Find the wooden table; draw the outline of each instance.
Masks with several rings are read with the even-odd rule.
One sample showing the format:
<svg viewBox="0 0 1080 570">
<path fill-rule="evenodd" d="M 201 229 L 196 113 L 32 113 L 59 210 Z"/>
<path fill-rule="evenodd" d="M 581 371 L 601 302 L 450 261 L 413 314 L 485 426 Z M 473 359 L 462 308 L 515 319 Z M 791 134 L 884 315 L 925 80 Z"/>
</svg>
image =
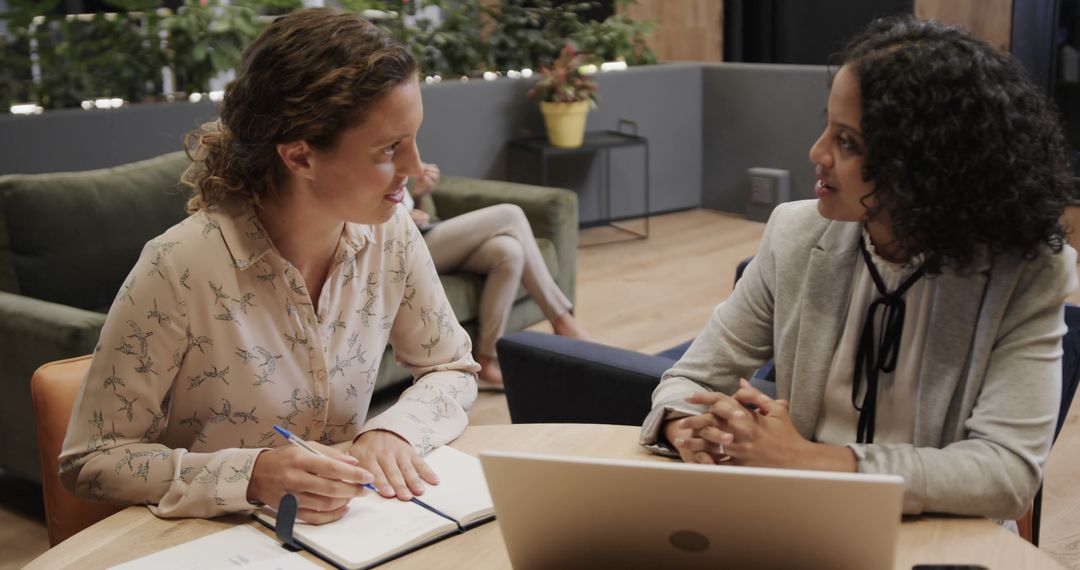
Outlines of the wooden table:
<svg viewBox="0 0 1080 570">
<path fill-rule="evenodd" d="M 239 524 L 248 524 L 265 532 L 270 532 L 249 517 L 237 515 L 210 520 L 196 519 L 165 520 L 156 518 L 144 507 L 130 507 L 86 529 L 43 554 L 25 568 L 32 569 L 99 568 L 120 563 Z M 1011 570 L 1061 568 L 1053 559 L 1017 536 L 983 519 L 926 518 L 904 522 L 901 527 L 895 570 L 910 570 L 916 563 L 977 563 L 992 569 Z M 608 458 L 621 458 L 663 461 L 667 459 L 651 455 L 637 445 L 638 428 L 625 426 L 568 424 L 521 424 L 470 427 L 452 446 L 475 455 L 482 450 L 526 451 Z M 511 568 L 497 522 L 475 528 L 464 534 L 443 541 L 382 566 L 389 569 L 488 568 Z"/>
</svg>

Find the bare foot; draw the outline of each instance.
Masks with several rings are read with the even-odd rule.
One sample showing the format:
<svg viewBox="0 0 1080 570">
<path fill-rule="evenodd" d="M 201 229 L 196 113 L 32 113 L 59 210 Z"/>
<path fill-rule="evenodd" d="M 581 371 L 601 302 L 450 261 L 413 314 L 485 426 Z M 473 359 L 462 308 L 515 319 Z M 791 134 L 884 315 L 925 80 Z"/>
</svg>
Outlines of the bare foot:
<svg viewBox="0 0 1080 570">
<path fill-rule="evenodd" d="M 482 368 L 478 374 L 479 378 L 488 382 L 498 384 L 503 384 L 503 378 L 497 357 L 477 354 L 474 358 Z"/>
<path fill-rule="evenodd" d="M 552 322 L 553 330 L 556 335 L 568 337 L 587 341 L 596 342 L 595 338 L 587 332 L 571 313 L 567 312 L 560 316 Z"/>
</svg>

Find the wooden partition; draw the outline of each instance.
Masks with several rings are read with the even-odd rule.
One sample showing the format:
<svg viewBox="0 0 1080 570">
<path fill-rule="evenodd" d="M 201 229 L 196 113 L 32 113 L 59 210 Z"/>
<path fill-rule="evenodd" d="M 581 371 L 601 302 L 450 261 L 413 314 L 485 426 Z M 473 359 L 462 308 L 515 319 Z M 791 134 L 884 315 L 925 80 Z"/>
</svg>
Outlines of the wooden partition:
<svg viewBox="0 0 1080 570">
<path fill-rule="evenodd" d="M 665 61 L 723 62 L 723 2 L 719 0 L 639 0 L 636 4 L 629 7 L 628 12 L 633 18 L 650 20 L 658 24 L 649 41 L 658 58 Z M 1003 51 L 1009 51 L 1011 42 L 1013 0 L 914 0 L 914 15 L 921 19 L 934 19 L 944 23 L 965 27 L 976 36 L 989 42 Z"/>
<path fill-rule="evenodd" d="M 1011 43 L 1013 0 L 915 0 L 915 17 L 922 19 L 932 19 L 948 24 L 961 26 L 972 32 L 975 36 L 987 41 L 1002 51 L 1009 52 Z"/>
<path fill-rule="evenodd" d="M 648 41 L 660 61 L 686 61 L 723 62 L 723 2 L 719 0 L 639 0 L 636 4 L 628 7 L 628 14 L 636 19 L 650 20 L 658 24 Z"/>
</svg>

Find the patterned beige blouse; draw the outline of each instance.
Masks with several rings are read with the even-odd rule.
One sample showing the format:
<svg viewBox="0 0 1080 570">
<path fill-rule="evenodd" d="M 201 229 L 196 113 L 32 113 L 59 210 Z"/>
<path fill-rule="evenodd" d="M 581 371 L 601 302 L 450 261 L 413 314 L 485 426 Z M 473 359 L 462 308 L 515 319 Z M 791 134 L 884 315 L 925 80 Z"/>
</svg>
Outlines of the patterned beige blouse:
<svg viewBox="0 0 1080 570">
<path fill-rule="evenodd" d="M 422 454 L 459 436 L 467 425 L 467 410 L 475 400 L 477 364 L 471 358 L 471 341 L 452 313 L 422 237 L 401 206 L 389 222 L 375 226 L 346 224 L 315 313 L 300 272 L 276 251 L 250 205 L 235 203 L 196 213 L 148 243 L 111 308 L 72 414 L 60 460 L 63 483 L 79 496 L 120 504 L 148 504 L 156 515 L 166 517 L 206 517 L 253 509 L 245 497 L 251 471 L 259 451 L 284 443 L 271 427 L 278 423 L 302 437 L 326 443 L 349 441 L 366 430 L 385 429 L 404 437 Z M 417 378 L 393 407 L 372 419 L 367 418 L 373 385 L 388 339 L 398 360 Z"/>
</svg>

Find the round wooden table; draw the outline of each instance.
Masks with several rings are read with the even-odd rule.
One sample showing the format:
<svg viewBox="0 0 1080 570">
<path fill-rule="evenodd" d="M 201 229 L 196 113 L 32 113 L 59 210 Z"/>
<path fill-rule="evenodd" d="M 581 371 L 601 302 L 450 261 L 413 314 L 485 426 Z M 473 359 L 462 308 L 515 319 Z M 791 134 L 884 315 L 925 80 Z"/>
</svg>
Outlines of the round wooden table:
<svg viewBox="0 0 1080 570">
<path fill-rule="evenodd" d="M 101 568 L 135 559 L 239 524 L 248 524 L 270 535 L 268 530 L 248 516 L 237 515 L 209 520 L 201 519 L 166 520 L 155 517 L 144 507 L 130 507 L 77 534 L 43 554 L 25 568 L 32 569 Z M 901 525 L 895 570 L 910 570 L 914 564 L 980 564 L 990 569 L 1012 570 L 1062 568 L 1055 560 L 1017 536 L 984 519 L 933 517 L 906 521 Z M 620 459 L 669 460 L 648 453 L 637 444 L 638 428 L 630 426 L 575 424 L 520 424 L 470 427 L 452 446 L 474 455 L 484 450 L 521 451 Z M 511 568 L 497 521 L 471 530 L 385 564 L 382 568 L 394 569 L 473 568 Z M 324 564 L 310 554 L 306 554 L 313 562 Z"/>
</svg>

